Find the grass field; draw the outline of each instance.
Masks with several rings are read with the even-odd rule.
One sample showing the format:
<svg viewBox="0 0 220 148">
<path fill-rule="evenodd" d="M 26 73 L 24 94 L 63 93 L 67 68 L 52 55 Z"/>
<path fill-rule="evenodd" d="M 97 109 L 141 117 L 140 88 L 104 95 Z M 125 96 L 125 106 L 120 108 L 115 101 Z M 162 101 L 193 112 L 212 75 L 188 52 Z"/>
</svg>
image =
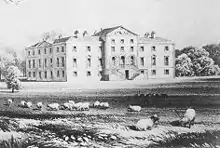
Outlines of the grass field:
<svg viewBox="0 0 220 148">
<path fill-rule="evenodd" d="M 77 85 L 65 83 L 39 83 L 33 82 L 29 83 L 23 82 L 23 88 L 20 92 L 12 93 L 4 87 L 4 83 L 0 83 L 0 129 L 8 129 L 6 134 L 10 135 L 13 133 L 20 135 L 20 142 L 14 144 L 9 136 L 8 140 L 0 140 L 5 141 L 11 143 L 11 147 L 16 148 L 26 147 L 32 145 L 42 148 L 55 147 L 135 147 L 214 147 L 220 146 L 220 98 L 220 84 L 218 79 L 214 78 L 212 79 L 182 80 L 166 82 L 151 82 L 147 83 L 126 81 L 127 82 L 101 82 L 97 84 L 79 84 Z M 67 111 L 63 110 L 57 111 L 48 111 L 46 107 L 48 103 L 56 102 L 61 104 L 69 100 L 80 101 L 88 101 L 92 103 L 97 100 L 109 102 L 110 108 L 106 110 L 92 109 L 83 112 L 75 111 Z M 140 132 L 129 129 L 128 126 L 136 123 L 138 119 L 145 118 L 155 113 L 159 115 L 160 121 L 157 127 L 150 131 Z M 177 120 L 183 116 L 184 111 L 189 104 L 196 109 L 197 114 L 196 119 L 196 124 L 190 129 L 172 126 L 171 122 Z M 18 106 L 21 100 L 31 101 L 35 104 L 41 100 L 44 104 L 42 111 L 34 110 L 35 105 L 31 108 L 22 108 Z M 138 97 L 134 95 L 138 93 L 164 93 L 169 96 L 165 98 L 161 97 Z M 130 104 L 142 105 L 143 109 L 140 113 L 131 113 L 127 112 L 127 106 Z M 13 99 L 13 104 L 9 106 L 4 105 L 5 100 L 10 98 Z"/>
</svg>

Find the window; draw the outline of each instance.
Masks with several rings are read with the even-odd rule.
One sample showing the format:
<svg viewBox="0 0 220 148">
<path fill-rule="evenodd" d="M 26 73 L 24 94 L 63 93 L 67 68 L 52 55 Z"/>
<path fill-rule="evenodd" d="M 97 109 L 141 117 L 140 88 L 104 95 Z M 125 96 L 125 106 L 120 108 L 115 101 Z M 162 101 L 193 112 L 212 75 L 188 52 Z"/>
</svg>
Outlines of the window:
<svg viewBox="0 0 220 148">
<path fill-rule="evenodd" d="M 53 71 L 51 71 L 51 78 L 53 78 Z"/>
<path fill-rule="evenodd" d="M 39 67 L 41 67 L 41 59 L 38 60 Z"/>
<path fill-rule="evenodd" d="M 36 77 L 36 73 L 34 71 L 33 73 L 33 77 L 35 78 Z"/>
<path fill-rule="evenodd" d="M 99 58 L 99 67 L 102 67 L 102 58 Z"/>
<path fill-rule="evenodd" d="M 38 51 L 38 55 L 42 54 L 41 53 L 40 48 Z"/>
<path fill-rule="evenodd" d="M 77 47 L 75 46 L 74 45 L 72 51 L 75 52 L 77 52 Z"/>
<path fill-rule="evenodd" d="M 74 77 L 77 77 L 77 71 L 74 71 L 73 74 Z"/>
<path fill-rule="evenodd" d="M 46 49 L 44 49 L 44 54 L 46 54 Z"/>
<path fill-rule="evenodd" d="M 31 68 L 31 60 L 28 61 L 29 68 Z"/>
<path fill-rule="evenodd" d="M 121 49 L 121 52 L 124 52 L 124 47 L 122 45 Z"/>
<path fill-rule="evenodd" d="M 53 63 L 53 59 L 51 57 L 50 61 L 51 65 Z"/>
<path fill-rule="evenodd" d="M 140 49 L 140 51 L 144 52 L 144 46 L 141 46 Z"/>
<path fill-rule="evenodd" d="M 102 46 L 99 46 L 99 52 L 102 52 Z"/>
<path fill-rule="evenodd" d="M 151 71 L 151 75 L 156 75 L 156 70 L 154 69 L 152 70 Z"/>
<path fill-rule="evenodd" d="M 116 58 L 114 57 L 112 57 L 112 63 L 114 67 L 116 64 Z"/>
<path fill-rule="evenodd" d="M 91 52 L 91 46 L 87 46 L 87 52 Z"/>
<path fill-rule="evenodd" d="M 45 73 L 45 78 L 47 78 L 47 71 L 43 72 Z"/>
<path fill-rule="evenodd" d="M 121 39 L 120 43 L 121 41 L 121 44 L 124 44 L 124 39 Z"/>
<path fill-rule="evenodd" d="M 135 61 L 134 56 L 131 56 L 130 59 L 130 63 L 131 65 L 135 65 Z"/>
<path fill-rule="evenodd" d="M 30 73 L 29 71 L 28 76 L 31 77 L 31 72 Z"/>
<path fill-rule="evenodd" d="M 164 56 L 164 64 L 165 66 L 169 66 L 169 56 Z"/>
<path fill-rule="evenodd" d="M 87 75 L 88 77 L 91 76 L 91 71 L 87 71 Z"/>
<path fill-rule="evenodd" d="M 111 49 L 112 52 L 115 52 L 115 46 L 112 46 Z"/>
<path fill-rule="evenodd" d="M 39 77 L 41 80 L 42 76 L 41 72 L 39 72 L 39 73 Z"/>
<path fill-rule="evenodd" d="M 144 74 L 144 70 L 141 70 L 141 74 Z"/>
<path fill-rule="evenodd" d="M 141 57 L 140 60 L 141 66 L 144 66 L 145 61 L 144 63 L 144 57 Z"/>
<path fill-rule="evenodd" d="M 59 77 L 60 76 L 59 69 L 57 72 L 57 77 Z"/>
<path fill-rule="evenodd" d="M 65 71 L 63 69 L 62 73 L 62 77 L 65 77 Z"/>
<path fill-rule="evenodd" d="M 133 44 L 134 43 L 134 39 L 130 39 L 130 43 Z"/>
<path fill-rule="evenodd" d="M 125 57 L 123 56 L 121 56 L 121 64 L 124 65 L 125 65 Z"/>
<path fill-rule="evenodd" d="M 102 71 L 99 71 L 98 74 L 99 77 L 102 76 Z"/>
<path fill-rule="evenodd" d="M 62 65 L 63 68 L 65 64 L 64 60 L 64 57 L 61 57 Z"/>
<path fill-rule="evenodd" d="M 52 48 L 50 48 L 50 53 L 52 53 Z"/>
<path fill-rule="evenodd" d="M 47 59 L 44 59 L 44 67 L 47 67 Z"/>
<path fill-rule="evenodd" d="M 75 58 L 73 58 L 73 67 L 77 67 L 77 59 Z"/>
<path fill-rule="evenodd" d="M 154 54 L 151 58 L 151 64 L 154 66 L 156 66 L 156 56 Z"/>
<path fill-rule="evenodd" d="M 164 72 L 165 75 L 169 75 L 169 69 L 165 69 Z"/>
<path fill-rule="evenodd" d="M 87 68 L 90 68 L 91 66 L 91 58 L 88 58 L 87 61 Z"/>
<path fill-rule="evenodd" d="M 134 52 L 134 46 L 131 46 L 130 48 L 130 52 Z"/>
<path fill-rule="evenodd" d="M 61 52 L 64 52 L 64 46 L 61 47 Z"/>
<path fill-rule="evenodd" d="M 57 52 L 59 52 L 59 47 L 57 47 Z"/>
<path fill-rule="evenodd" d="M 29 52 L 28 50 L 28 56 L 32 55 L 31 54 L 30 50 Z"/>
<path fill-rule="evenodd" d="M 33 57 L 35 54 L 35 50 L 33 50 Z"/>
<path fill-rule="evenodd" d="M 115 44 L 115 39 L 112 39 L 111 42 L 113 44 Z"/>
<path fill-rule="evenodd" d="M 57 67 L 59 67 L 59 58 L 57 58 Z"/>
<path fill-rule="evenodd" d="M 152 46 L 151 49 L 152 51 L 156 51 L 156 47 L 154 46 Z"/>
<path fill-rule="evenodd" d="M 35 68 L 35 60 L 33 60 L 33 68 Z"/>
<path fill-rule="evenodd" d="M 169 51 L 169 47 L 167 46 L 165 46 L 165 51 Z"/>
</svg>

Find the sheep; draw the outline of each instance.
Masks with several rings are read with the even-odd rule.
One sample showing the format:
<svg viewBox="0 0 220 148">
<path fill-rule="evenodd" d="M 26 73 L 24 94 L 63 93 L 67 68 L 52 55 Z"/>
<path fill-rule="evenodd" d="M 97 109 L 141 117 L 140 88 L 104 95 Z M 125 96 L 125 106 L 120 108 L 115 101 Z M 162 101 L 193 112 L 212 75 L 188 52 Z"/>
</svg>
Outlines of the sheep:
<svg viewBox="0 0 220 148">
<path fill-rule="evenodd" d="M 75 102 L 71 100 L 69 100 L 70 105 L 71 104 L 75 104 Z"/>
<path fill-rule="evenodd" d="M 59 104 L 57 103 L 50 103 L 52 104 L 48 104 L 47 107 L 48 107 L 52 110 L 59 110 Z"/>
<path fill-rule="evenodd" d="M 32 104 L 31 102 L 27 102 L 25 105 L 25 107 L 30 108 L 31 108 Z"/>
<path fill-rule="evenodd" d="M 72 105 L 68 102 L 67 102 L 62 105 L 64 109 L 71 109 L 70 105 Z"/>
<path fill-rule="evenodd" d="M 7 101 L 7 105 L 11 105 L 13 103 L 12 99 L 8 99 Z"/>
<path fill-rule="evenodd" d="M 186 127 L 187 127 L 187 123 L 188 124 L 188 128 L 191 128 L 191 125 L 194 125 L 195 118 L 196 114 L 195 110 L 191 108 L 188 108 L 185 113 L 183 118 L 180 120 L 181 126 Z"/>
<path fill-rule="evenodd" d="M 157 121 L 159 121 L 159 118 L 156 114 L 152 116 L 149 118 L 145 119 L 141 119 L 136 123 L 137 124 L 132 127 L 132 128 L 136 130 L 142 131 L 151 130 Z"/>
<path fill-rule="evenodd" d="M 94 102 L 93 106 L 94 108 L 98 108 L 100 106 L 100 102 L 99 101 L 95 101 L 97 102 Z"/>
<path fill-rule="evenodd" d="M 20 102 L 20 106 L 23 107 L 27 106 L 26 105 L 26 100 L 25 102 L 24 100 Z"/>
<path fill-rule="evenodd" d="M 83 104 L 82 102 L 81 109 L 81 110 L 85 111 L 86 109 L 88 112 L 90 104 L 89 102 L 84 102 Z"/>
<path fill-rule="evenodd" d="M 75 103 L 73 106 L 73 109 L 77 110 L 81 110 L 82 102 L 77 102 L 79 103 Z"/>
<path fill-rule="evenodd" d="M 36 105 L 37 108 L 40 109 L 43 107 L 43 103 L 42 102 L 38 102 Z"/>
<path fill-rule="evenodd" d="M 100 105 L 101 110 L 102 109 L 106 109 L 109 108 L 109 103 L 107 102 L 101 102 Z"/>
<path fill-rule="evenodd" d="M 134 105 L 133 107 L 133 105 L 129 105 L 128 107 L 128 111 L 133 112 L 140 112 L 142 108 L 141 107 L 141 106 Z"/>
</svg>

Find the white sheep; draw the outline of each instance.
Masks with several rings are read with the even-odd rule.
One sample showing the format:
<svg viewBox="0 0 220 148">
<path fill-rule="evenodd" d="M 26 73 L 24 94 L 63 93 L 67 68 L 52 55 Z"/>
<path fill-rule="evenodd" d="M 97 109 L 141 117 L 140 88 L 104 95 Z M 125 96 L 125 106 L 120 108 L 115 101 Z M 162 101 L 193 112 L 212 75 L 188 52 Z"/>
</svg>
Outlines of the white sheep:
<svg viewBox="0 0 220 148">
<path fill-rule="evenodd" d="M 100 104 L 100 108 L 105 109 L 109 108 L 110 107 L 108 102 L 101 102 Z"/>
<path fill-rule="evenodd" d="M 38 102 L 36 105 L 38 109 L 41 109 L 43 107 L 43 103 L 42 102 Z"/>
<path fill-rule="evenodd" d="M 52 110 L 59 110 L 59 104 L 57 103 L 50 103 L 52 104 L 48 104 L 47 107 L 48 107 Z"/>
<path fill-rule="evenodd" d="M 142 106 L 133 105 L 129 105 L 128 107 L 128 111 L 135 112 L 140 112 L 142 108 L 140 107 Z"/>
<path fill-rule="evenodd" d="M 69 103 L 72 107 L 75 103 L 75 102 L 71 100 L 69 100 Z"/>
<path fill-rule="evenodd" d="M 82 102 L 77 102 L 79 103 L 75 103 L 72 108 L 76 110 L 81 110 Z"/>
<path fill-rule="evenodd" d="M 180 122 L 181 124 L 181 126 L 186 127 L 187 127 L 187 123 L 188 124 L 188 128 L 190 128 L 192 124 L 193 126 L 194 124 L 196 114 L 195 110 L 191 108 L 188 108 L 185 113 L 183 118 L 182 118 Z"/>
<path fill-rule="evenodd" d="M 31 108 L 32 104 L 31 102 L 27 102 L 25 105 L 25 107 L 30 108 Z"/>
<path fill-rule="evenodd" d="M 71 103 L 67 102 L 63 104 L 64 109 L 71 109 L 70 104 Z"/>
<path fill-rule="evenodd" d="M 98 108 L 100 106 L 100 102 L 99 101 L 95 101 L 93 105 L 94 108 Z"/>
<path fill-rule="evenodd" d="M 7 105 L 11 105 L 13 103 L 12 99 L 8 99 L 7 101 Z"/>
<path fill-rule="evenodd" d="M 89 102 L 86 102 L 82 103 L 82 104 L 80 108 L 80 110 L 87 111 L 89 110 L 90 103 Z"/>
<path fill-rule="evenodd" d="M 25 102 L 24 100 L 20 102 L 21 107 L 25 107 L 26 105 L 26 100 Z"/>
<path fill-rule="evenodd" d="M 159 121 L 159 117 L 156 115 L 151 116 L 150 118 L 144 119 L 140 119 L 135 126 L 134 126 L 136 130 L 138 130 L 143 131 L 144 129 L 144 131 L 149 130 L 151 130 L 157 121 Z"/>
</svg>

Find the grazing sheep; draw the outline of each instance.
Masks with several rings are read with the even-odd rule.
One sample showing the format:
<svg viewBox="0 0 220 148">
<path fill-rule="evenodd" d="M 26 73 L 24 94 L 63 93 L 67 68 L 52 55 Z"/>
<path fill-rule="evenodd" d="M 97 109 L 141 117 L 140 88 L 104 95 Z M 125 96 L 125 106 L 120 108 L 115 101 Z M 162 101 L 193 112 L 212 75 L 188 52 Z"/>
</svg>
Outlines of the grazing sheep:
<svg viewBox="0 0 220 148">
<path fill-rule="evenodd" d="M 191 108 L 188 108 L 185 113 L 183 118 L 182 118 L 180 122 L 181 124 L 181 126 L 186 127 L 187 127 L 187 123 L 188 124 L 188 128 L 192 127 L 190 126 L 195 124 L 194 123 L 194 122 L 196 114 L 195 110 Z"/>
<path fill-rule="evenodd" d="M 106 109 L 110 107 L 108 102 L 101 102 L 100 105 L 101 110 L 102 109 Z"/>
<path fill-rule="evenodd" d="M 82 102 L 77 102 L 79 103 L 75 103 L 73 106 L 73 109 L 77 110 L 81 110 Z"/>
<path fill-rule="evenodd" d="M 142 108 L 141 107 L 141 106 L 134 105 L 133 107 L 133 105 L 129 105 L 128 107 L 128 111 L 133 112 L 140 112 Z"/>
<path fill-rule="evenodd" d="M 141 131 L 151 130 L 157 121 L 159 121 L 159 118 L 156 114 L 150 117 L 151 118 L 144 119 L 140 119 L 134 127 L 134 129 Z"/>
<path fill-rule="evenodd" d="M 20 103 L 21 107 L 25 107 L 26 105 L 26 101 L 21 101 Z"/>
<path fill-rule="evenodd" d="M 71 109 L 70 105 L 71 106 L 72 105 L 68 102 L 67 102 L 62 105 L 64 109 Z"/>
<path fill-rule="evenodd" d="M 88 111 L 89 109 L 90 103 L 88 102 L 84 102 L 83 104 L 82 102 L 81 109 L 83 111 Z"/>
<path fill-rule="evenodd" d="M 25 105 L 25 107 L 30 108 L 31 108 L 32 104 L 31 102 L 27 102 Z"/>
<path fill-rule="evenodd" d="M 11 105 L 13 103 L 12 99 L 8 99 L 7 101 L 7 105 Z"/>
<path fill-rule="evenodd" d="M 98 108 L 100 106 L 100 102 L 99 101 L 95 101 L 93 105 L 94 108 Z"/>
<path fill-rule="evenodd" d="M 50 108 L 50 110 L 59 110 L 59 104 L 57 103 L 50 103 L 52 104 L 49 104 L 46 106 Z"/>
<path fill-rule="evenodd" d="M 43 103 L 42 102 L 38 102 L 36 105 L 38 109 L 41 109 L 43 107 Z"/>
<path fill-rule="evenodd" d="M 71 104 L 75 104 L 75 102 L 71 100 L 69 100 L 70 105 Z"/>
</svg>

